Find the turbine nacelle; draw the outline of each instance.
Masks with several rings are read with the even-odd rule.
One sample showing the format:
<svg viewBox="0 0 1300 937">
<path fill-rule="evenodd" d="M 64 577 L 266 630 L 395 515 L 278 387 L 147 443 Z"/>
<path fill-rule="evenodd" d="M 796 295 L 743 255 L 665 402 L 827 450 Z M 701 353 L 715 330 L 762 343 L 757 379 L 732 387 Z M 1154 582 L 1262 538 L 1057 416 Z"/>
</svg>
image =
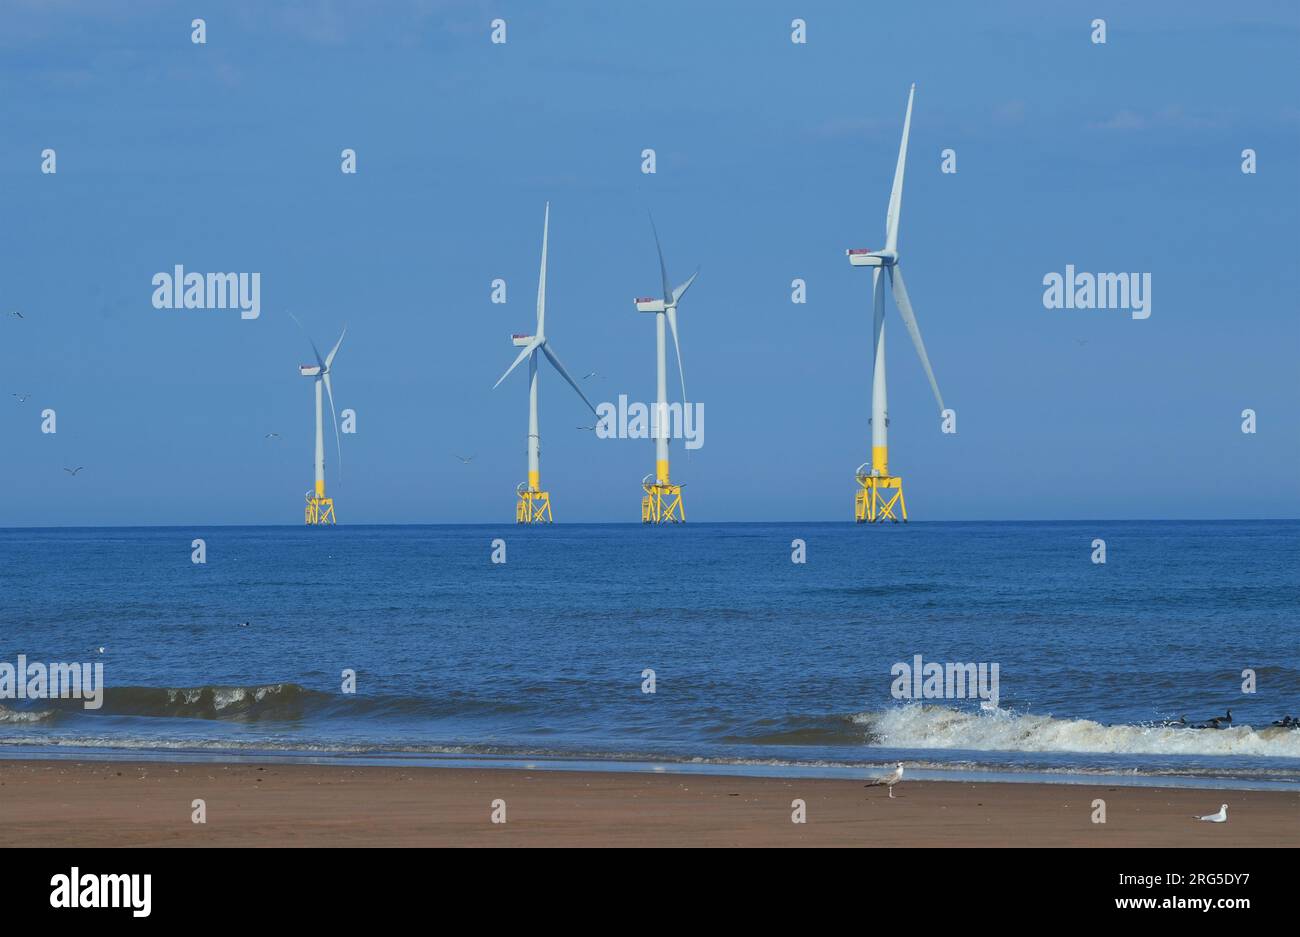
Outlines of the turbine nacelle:
<svg viewBox="0 0 1300 937">
<path fill-rule="evenodd" d="M 651 297 L 639 297 L 634 300 L 636 311 L 644 313 L 661 313 L 667 310 L 664 300 Z"/>
<path fill-rule="evenodd" d="M 527 334 L 515 333 L 511 336 L 512 344 L 517 347 L 526 346 L 530 345 L 534 340 L 535 336 Z"/>
<path fill-rule="evenodd" d="M 301 376 L 314 377 L 319 377 L 322 373 L 322 368 L 318 365 L 300 365 L 299 368 Z"/>
<path fill-rule="evenodd" d="M 870 267 L 882 267 L 891 266 L 897 263 L 898 256 L 896 251 L 861 249 L 850 249 L 846 251 L 851 266 Z"/>
</svg>

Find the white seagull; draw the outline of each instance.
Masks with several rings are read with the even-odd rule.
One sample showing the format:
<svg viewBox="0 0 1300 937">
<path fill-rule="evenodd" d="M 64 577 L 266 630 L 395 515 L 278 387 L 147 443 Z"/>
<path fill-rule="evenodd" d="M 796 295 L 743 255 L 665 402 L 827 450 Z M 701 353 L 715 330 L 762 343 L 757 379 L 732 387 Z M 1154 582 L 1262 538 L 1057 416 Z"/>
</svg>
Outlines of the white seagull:
<svg viewBox="0 0 1300 937">
<path fill-rule="evenodd" d="M 1195 818 L 1201 821 L 1216 823 L 1224 823 L 1227 819 L 1227 804 L 1222 804 L 1220 810 L 1214 814 L 1197 817 Z"/>
<path fill-rule="evenodd" d="M 903 762 L 898 762 L 895 769 L 891 774 L 870 780 L 865 786 L 867 787 L 876 786 L 886 786 L 889 790 L 889 796 L 892 800 L 894 796 L 893 791 L 894 786 L 901 781 L 904 773 Z"/>
</svg>

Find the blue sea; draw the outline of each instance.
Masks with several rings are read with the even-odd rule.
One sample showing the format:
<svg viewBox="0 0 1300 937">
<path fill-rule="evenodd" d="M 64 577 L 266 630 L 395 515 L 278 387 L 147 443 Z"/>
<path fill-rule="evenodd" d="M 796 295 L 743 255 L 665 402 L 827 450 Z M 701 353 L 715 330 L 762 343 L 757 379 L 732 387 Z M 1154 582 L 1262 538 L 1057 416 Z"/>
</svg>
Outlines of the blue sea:
<svg viewBox="0 0 1300 937">
<path fill-rule="evenodd" d="M 1254 785 L 1300 786 L 1300 731 L 1270 724 L 1300 709 L 1300 521 L 1249 522 L 921 523 L 879 528 L 842 523 L 638 525 L 150 528 L 0 530 L 0 662 L 101 662 L 106 689 L 100 710 L 86 710 L 80 700 L 0 700 L 0 755 L 229 756 L 626 766 L 815 774 L 904 761 L 923 773 L 972 777 L 1108 775 L 1113 779 L 1232 779 Z M 895 669 L 924 662 L 998 664 L 999 699 L 898 698 Z M 1233 722 L 1221 728 L 1192 728 L 1230 709 Z M 206 564 L 192 563 L 194 539 L 206 541 Z M 1106 563 L 1092 562 L 1094 538 L 1105 539 Z M 791 562 L 796 538 L 806 543 L 806 563 Z M 344 671 L 355 672 L 355 693 L 344 692 Z M 504 541 L 505 563 L 492 562 L 497 539 Z"/>
</svg>

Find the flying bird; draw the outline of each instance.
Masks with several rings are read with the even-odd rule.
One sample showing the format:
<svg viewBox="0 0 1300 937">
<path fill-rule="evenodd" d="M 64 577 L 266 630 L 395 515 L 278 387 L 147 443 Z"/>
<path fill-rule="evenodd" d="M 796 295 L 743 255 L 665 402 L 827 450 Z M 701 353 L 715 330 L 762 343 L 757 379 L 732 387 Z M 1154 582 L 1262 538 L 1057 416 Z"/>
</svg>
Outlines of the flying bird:
<svg viewBox="0 0 1300 937">
<path fill-rule="evenodd" d="M 79 466 L 75 468 L 69 468 L 65 467 L 64 471 L 69 473 L 70 475 L 74 476 L 81 471 L 85 467 Z"/>
<path fill-rule="evenodd" d="M 19 403 L 23 403 L 33 395 L 29 394 L 25 394 L 13 393 L 11 395 L 17 398 Z"/>
<path fill-rule="evenodd" d="M 1227 804 L 1222 804 L 1220 809 L 1217 813 L 1203 816 L 1195 817 L 1198 821 L 1217 823 L 1224 823 L 1227 819 Z"/>
<path fill-rule="evenodd" d="M 476 456 L 476 454 L 472 455 L 468 457 L 463 457 L 456 454 L 452 454 L 463 464 L 469 464 Z"/>
<path fill-rule="evenodd" d="M 274 438 L 279 438 L 281 434 L 272 432 L 265 434 L 265 438 L 269 439 Z"/>
<path fill-rule="evenodd" d="M 596 371 L 592 371 L 582 376 L 583 381 L 592 377 L 600 377 L 599 373 Z"/>
<path fill-rule="evenodd" d="M 19 319 L 23 319 L 25 318 L 21 312 L 17 311 L 10 311 L 10 315 Z"/>
<path fill-rule="evenodd" d="M 898 762 L 894 771 L 888 775 L 870 780 L 865 786 L 867 787 L 878 786 L 886 786 L 889 791 L 889 798 L 894 799 L 893 789 L 895 785 L 901 781 L 904 773 L 903 762 Z"/>
</svg>

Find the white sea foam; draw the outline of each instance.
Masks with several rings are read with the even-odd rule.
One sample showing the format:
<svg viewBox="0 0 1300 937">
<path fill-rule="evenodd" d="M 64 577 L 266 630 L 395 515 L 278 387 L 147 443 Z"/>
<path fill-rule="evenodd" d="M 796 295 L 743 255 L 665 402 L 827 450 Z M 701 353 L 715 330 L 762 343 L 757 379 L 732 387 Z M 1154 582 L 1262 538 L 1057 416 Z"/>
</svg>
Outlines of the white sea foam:
<svg viewBox="0 0 1300 937">
<path fill-rule="evenodd" d="M 908 705 L 853 716 L 853 721 L 868 728 L 870 744 L 893 748 L 932 749 L 960 749 L 978 751 L 1096 753 L 1109 754 L 1161 754 L 1300 758 L 1300 731 L 1275 727 L 1235 726 L 1221 730 L 1147 725 L 1106 725 L 1086 719 L 1058 719 L 1049 715 L 1019 714 L 1005 710 L 978 713 L 928 705 Z"/>
<path fill-rule="evenodd" d="M 53 710 L 16 710 L 0 705 L 0 724 L 36 723 L 52 718 L 55 714 Z"/>
</svg>

